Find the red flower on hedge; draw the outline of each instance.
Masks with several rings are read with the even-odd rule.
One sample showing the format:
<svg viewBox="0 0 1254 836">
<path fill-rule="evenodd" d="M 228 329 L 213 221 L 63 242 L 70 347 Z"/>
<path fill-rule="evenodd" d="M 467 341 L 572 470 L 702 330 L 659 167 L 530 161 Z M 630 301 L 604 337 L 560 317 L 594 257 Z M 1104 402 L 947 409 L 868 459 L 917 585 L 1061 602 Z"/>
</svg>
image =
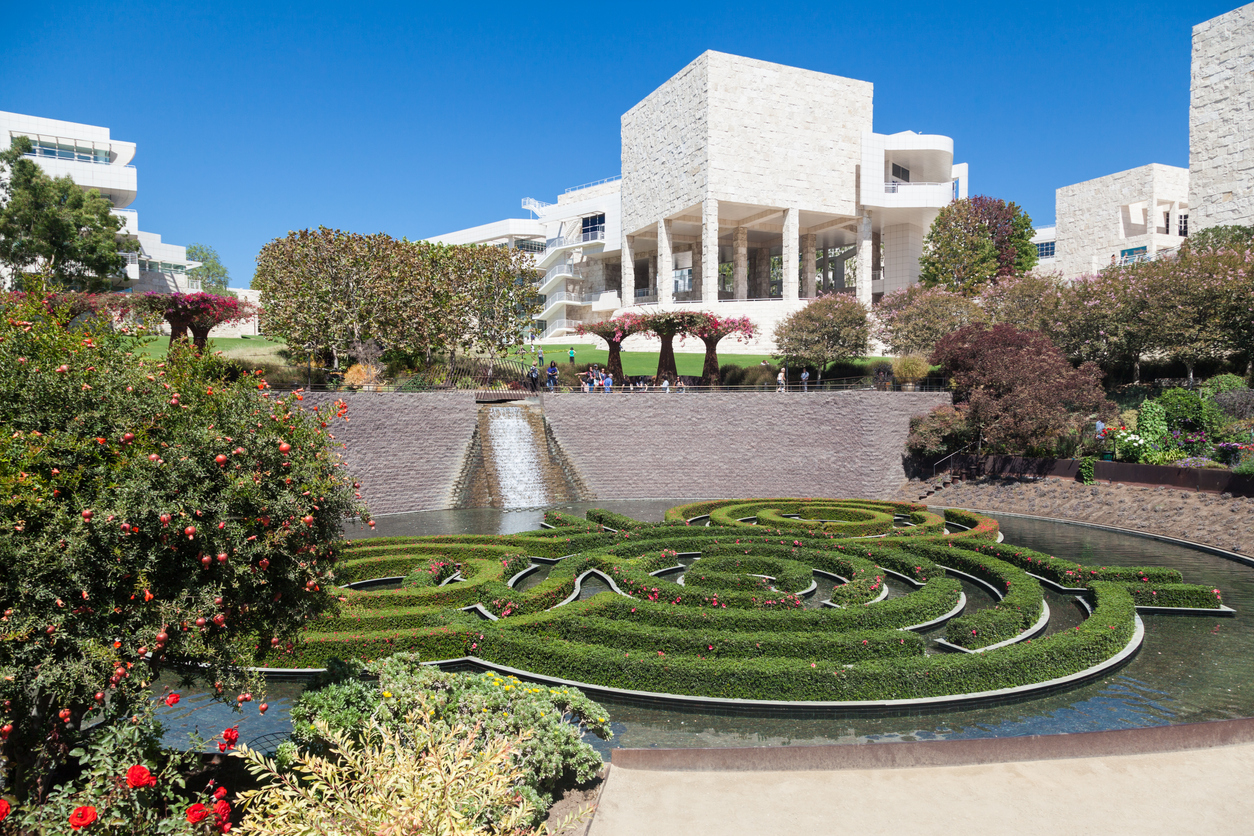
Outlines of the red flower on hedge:
<svg viewBox="0 0 1254 836">
<path fill-rule="evenodd" d="M 78 830 L 88 826 L 97 820 L 97 812 L 95 807 L 91 806 L 80 806 L 73 811 L 69 816 L 68 821 L 72 829 Z"/>
<path fill-rule="evenodd" d="M 11 809 L 9 802 L 3 799 L 0 799 L 0 823 L 7 818 Z"/>
<path fill-rule="evenodd" d="M 165 704 L 170 707 L 175 706 L 181 699 L 180 695 L 172 692 L 165 697 Z"/>
<path fill-rule="evenodd" d="M 186 812 L 186 818 L 189 823 L 195 824 L 200 822 L 209 816 L 210 812 L 202 803 L 195 803 L 188 808 Z"/>
<path fill-rule="evenodd" d="M 129 768 L 126 775 L 126 781 L 128 786 L 133 789 L 155 786 L 157 782 L 155 776 L 151 774 L 148 768 L 142 765 L 136 765 Z"/>
<path fill-rule="evenodd" d="M 220 831 L 224 833 L 229 832 L 231 825 L 230 821 L 231 811 L 231 806 L 226 800 L 218 800 L 213 807 L 213 811 L 216 818 L 216 824 Z"/>
</svg>

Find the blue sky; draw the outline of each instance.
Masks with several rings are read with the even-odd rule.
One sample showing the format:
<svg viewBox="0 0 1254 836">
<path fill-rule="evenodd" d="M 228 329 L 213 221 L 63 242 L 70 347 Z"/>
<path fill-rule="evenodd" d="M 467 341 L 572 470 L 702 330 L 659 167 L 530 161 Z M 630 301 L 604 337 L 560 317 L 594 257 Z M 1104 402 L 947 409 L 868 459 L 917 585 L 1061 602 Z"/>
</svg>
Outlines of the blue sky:
<svg viewBox="0 0 1254 836">
<path fill-rule="evenodd" d="M 876 131 L 912 130 L 953 136 L 956 160 L 971 164 L 971 191 L 1017 201 L 1040 226 L 1053 222 L 1054 188 L 1153 162 L 1187 166 L 1191 25 L 1232 9 L 1234 1 L 1174 3 L 829 3 L 594 3 L 531 4 L 318 3 L 16 3 L 7 8 L 0 36 L 0 109 L 111 127 L 113 137 L 138 143 L 140 226 L 178 244 L 208 243 L 220 251 L 236 287 L 247 287 L 260 246 L 290 230 L 321 225 L 420 238 L 506 217 L 526 217 L 518 202 L 524 195 L 550 201 L 565 188 L 619 173 L 619 116 L 707 48 L 874 82 Z"/>
</svg>

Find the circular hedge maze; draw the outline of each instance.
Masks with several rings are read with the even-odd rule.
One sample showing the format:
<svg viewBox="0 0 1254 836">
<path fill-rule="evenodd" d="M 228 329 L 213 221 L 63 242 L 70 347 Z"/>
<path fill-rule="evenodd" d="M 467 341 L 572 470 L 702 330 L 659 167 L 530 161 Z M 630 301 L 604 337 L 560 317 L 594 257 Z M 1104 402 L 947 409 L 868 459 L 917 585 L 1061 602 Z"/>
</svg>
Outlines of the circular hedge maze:
<svg viewBox="0 0 1254 836">
<path fill-rule="evenodd" d="M 309 625 L 296 647 L 273 658 L 275 667 L 321 667 L 331 658 L 375 659 L 399 651 L 418 652 L 424 660 L 473 659 L 534 674 L 607 688 L 676 696 L 771 701 L 873 702 L 922 700 L 1062 684 L 1095 674 L 1132 656 L 1144 634 L 1137 609 L 1225 612 L 1218 590 L 1187 584 L 1173 569 L 1087 566 L 1001 543 L 995 519 L 952 509 L 940 517 L 920 505 L 862 500 L 760 499 L 695 503 L 671 509 L 661 524 L 644 523 L 597 509 L 580 518 L 549 511 L 544 529 L 519 535 L 377 538 L 352 542 L 342 551 L 335 575 L 345 587 L 339 613 Z M 1089 614 L 1078 626 L 1051 629 L 1042 583 L 1077 598 Z M 987 590 L 994 604 L 983 609 L 968 609 L 960 578 Z M 923 638 L 943 628 L 943 638 Z"/>
</svg>

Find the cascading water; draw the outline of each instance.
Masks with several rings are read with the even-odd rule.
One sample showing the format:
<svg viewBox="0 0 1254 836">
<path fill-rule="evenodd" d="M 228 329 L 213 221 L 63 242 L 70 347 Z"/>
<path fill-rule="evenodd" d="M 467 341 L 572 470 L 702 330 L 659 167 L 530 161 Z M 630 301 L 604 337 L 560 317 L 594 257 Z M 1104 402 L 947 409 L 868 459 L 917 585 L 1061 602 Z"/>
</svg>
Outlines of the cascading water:
<svg viewBox="0 0 1254 836">
<path fill-rule="evenodd" d="M 546 505 L 550 500 L 545 478 L 547 451 L 544 437 L 537 437 L 535 428 L 522 407 L 493 407 L 488 410 L 488 434 L 483 455 L 491 460 L 489 470 L 493 476 L 492 494 L 502 508 L 526 508 Z"/>
</svg>

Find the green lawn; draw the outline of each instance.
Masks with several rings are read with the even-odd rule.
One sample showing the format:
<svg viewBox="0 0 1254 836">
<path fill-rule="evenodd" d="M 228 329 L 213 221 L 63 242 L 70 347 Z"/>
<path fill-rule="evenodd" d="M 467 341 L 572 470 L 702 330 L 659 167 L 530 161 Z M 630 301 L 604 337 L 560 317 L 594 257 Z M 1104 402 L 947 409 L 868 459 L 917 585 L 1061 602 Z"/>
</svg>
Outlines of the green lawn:
<svg viewBox="0 0 1254 836">
<path fill-rule="evenodd" d="M 285 346 L 283 342 L 259 336 L 217 339 L 210 336 L 210 350 L 222 352 L 224 356 L 236 359 L 272 363 L 282 363 L 283 361 L 276 352 Z M 146 356 L 157 358 L 164 357 L 169 345 L 169 336 L 158 336 L 138 348 L 138 352 Z"/>
<path fill-rule="evenodd" d="M 624 374 L 631 376 L 653 375 L 657 370 L 659 352 L 622 351 L 622 361 Z M 779 360 L 768 354 L 725 353 L 720 351 L 718 355 L 720 365 L 734 364 L 744 368 L 760 365 L 764 361 L 773 366 L 777 366 Z M 703 371 L 704 353 L 675 352 L 677 372 L 681 376 L 700 377 Z M 580 365 L 588 363 L 603 365 L 608 361 L 608 350 L 575 344 L 575 362 Z M 561 365 L 566 365 L 569 361 L 568 351 L 571 345 L 554 345 L 544 347 L 545 364 L 555 359 Z M 864 366 L 874 360 L 883 358 L 864 357 L 851 361 L 850 365 Z M 529 360 L 535 357 L 525 348 L 519 355 L 520 359 Z"/>
</svg>

